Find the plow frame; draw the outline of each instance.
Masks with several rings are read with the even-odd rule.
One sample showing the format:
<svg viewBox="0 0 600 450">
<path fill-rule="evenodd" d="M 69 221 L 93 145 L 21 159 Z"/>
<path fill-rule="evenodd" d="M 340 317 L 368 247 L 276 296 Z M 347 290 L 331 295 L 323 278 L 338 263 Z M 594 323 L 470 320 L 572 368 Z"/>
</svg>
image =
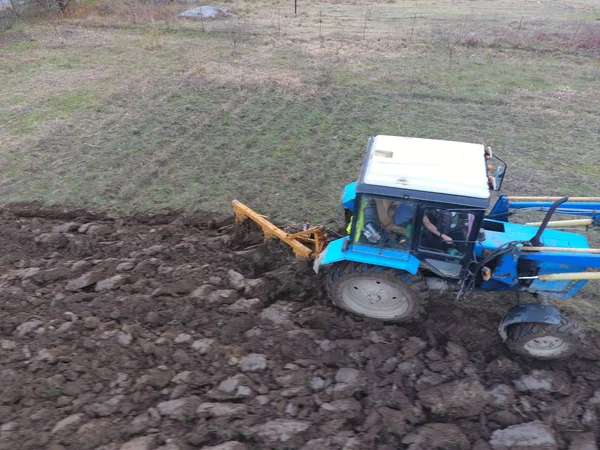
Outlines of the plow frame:
<svg viewBox="0 0 600 450">
<path fill-rule="evenodd" d="M 322 227 L 312 227 L 296 233 L 288 233 L 283 230 L 272 223 L 264 216 L 257 213 L 253 210 L 237 200 L 233 200 L 232 204 L 235 214 L 236 223 L 240 223 L 247 218 L 248 218 L 260 226 L 265 236 L 265 241 L 274 236 L 276 237 L 291 247 L 295 255 L 299 257 L 314 259 L 324 250 L 327 242 L 327 235 Z"/>
</svg>

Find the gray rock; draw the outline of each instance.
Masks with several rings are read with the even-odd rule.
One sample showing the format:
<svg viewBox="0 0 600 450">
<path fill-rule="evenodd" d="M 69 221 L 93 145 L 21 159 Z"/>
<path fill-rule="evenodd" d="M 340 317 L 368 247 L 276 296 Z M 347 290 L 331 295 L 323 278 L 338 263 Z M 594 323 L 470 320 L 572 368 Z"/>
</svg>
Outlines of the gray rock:
<svg viewBox="0 0 600 450">
<path fill-rule="evenodd" d="M 19 279 L 22 280 L 26 280 L 34 276 L 40 272 L 40 268 L 36 267 L 31 267 L 29 268 L 23 269 L 15 271 L 14 276 Z"/>
<path fill-rule="evenodd" d="M 323 403 L 320 407 L 320 411 L 328 415 L 339 417 L 343 417 L 349 419 L 353 419 L 359 416 L 362 409 L 361 405 L 355 399 L 349 398 L 351 399 L 345 399 L 335 400 L 330 403 Z"/>
<path fill-rule="evenodd" d="M 214 400 L 227 400 L 239 398 L 247 398 L 252 395 L 252 391 L 246 384 L 251 384 L 249 379 L 244 374 L 239 374 L 222 381 L 218 386 L 207 393 L 207 397 Z"/>
<path fill-rule="evenodd" d="M 75 222 L 69 222 L 53 227 L 52 232 L 55 233 L 66 233 L 74 231 L 76 231 L 79 227 L 81 225 Z"/>
<path fill-rule="evenodd" d="M 116 266 L 116 271 L 119 272 L 123 272 L 130 271 L 136 266 L 136 262 L 134 261 L 127 261 L 121 263 Z"/>
<path fill-rule="evenodd" d="M 277 446 L 285 443 L 288 447 L 300 445 L 303 441 L 303 435 L 311 426 L 310 422 L 283 419 L 277 419 L 272 421 L 259 425 L 250 428 L 250 432 L 259 439 L 263 441 L 268 445 Z"/>
<path fill-rule="evenodd" d="M 161 420 L 157 419 L 150 414 L 146 412 L 138 416 L 133 419 L 126 429 L 126 433 L 129 435 L 139 434 L 147 430 L 148 428 L 157 426 Z"/>
<path fill-rule="evenodd" d="M 156 448 L 153 450 L 182 450 L 182 448 L 176 444 L 174 443 L 169 443 L 165 445 Z"/>
<path fill-rule="evenodd" d="M 470 450 L 471 446 L 468 438 L 462 432 L 458 426 L 454 424 L 436 423 L 431 423 L 420 427 L 417 431 L 406 436 L 402 439 L 402 443 L 406 445 L 410 444 L 408 450 L 443 450 L 447 449 L 466 450 Z"/>
<path fill-rule="evenodd" d="M 202 300 L 207 300 L 211 293 L 215 291 L 217 289 L 212 285 L 206 284 L 208 285 L 203 285 L 194 290 L 190 295 L 191 298 Z"/>
<path fill-rule="evenodd" d="M 203 6 L 195 8 L 183 12 L 178 16 L 182 17 L 189 18 L 204 18 L 202 19 L 211 18 L 216 18 L 227 17 L 232 16 L 232 14 L 223 9 L 218 8 L 211 6 Z"/>
<path fill-rule="evenodd" d="M 21 324 L 15 330 L 17 337 L 21 338 L 26 336 L 41 327 L 44 323 L 43 321 L 35 319 L 28 321 Z"/>
<path fill-rule="evenodd" d="M 191 342 L 192 338 L 192 336 L 188 334 L 184 333 L 182 333 L 175 337 L 174 342 L 179 344 L 183 343 L 187 343 Z"/>
<path fill-rule="evenodd" d="M 559 373 L 542 370 L 533 370 L 530 374 L 524 375 L 519 379 L 514 381 L 515 387 L 519 392 L 530 391 L 537 391 L 556 392 L 565 395 L 569 395 L 571 391 L 570 383 L 566 378 Z"/>
<path fill-rule="evenodd" d="M 143 250 L 142 251 L 143 254 L 149 256 L 154 256 L 159 254 L 165 251 L 166 247 L 167 246 L 158 244 L 149 247 Z"/>
<path fill-rule="evenodd" d="M 468 417 L 477 416 L 489 402 L 489 395 L 478 380 L 463 379 L 433 387 L 420 392 L 418 396 L 423 406 L 428 408 L 436 415 L 454 418 Z"/>
<path fill-rule="evenodd" d="M 558 450 L 558 445 L 552 429 L 548 425 L 537 421 L 524 424 L 510 426 L 504 429 L 497 430 L 492 433 L 489 443 L 494 450 Z"/>
<path fill-rule="evenodd" d="M 402 347 L 403 356 L 405 360 L 409 359 L 415 356 L 422 351 L 427 347 L 427 343 L 423 340 L 415 336 L 411 336 Z"/>
<path fill-rule="evenodd" d="M 52 429 L 51 434 L 55 434 L 71 426 L 76 424 L 82 420 L 83 416 L 82 414 L 73 414 L 63 419 L 57 423 Z"/>
<path fill-rule="evenodd" d="M 155 436 L 142 436 L 133 439 L 123 444 L 120 448 L 120 450 L 151 450 L 155 448 Z"/>
<path fill-rule="evenodd" d="M 335 379 L 335 384 L 327 388 L 326 392 L 334 396 L 334 398 L 342 398 L 353 394 L 361 388 L 362 381 L 363 381 L 361 372 L 359 370 L 351 368 L 341 368 L 336 372 Z"/>
<path fill-rule="evenodd" d="M 216 446 L 204 447 L 202 447 L 202 450 L 248 450 L 248 447 L 244 444 L 240 442 L 235 441 L 231 441 Z"/>
<path fill-rule="evenodd" d="M 515 403 L 516 399 L 516 394 L 515 390 L 511 387 L 505 384 L 496 384 L 486 391 L 489 395 L 490 403 L 493 406 L 501 409 L 508 408 Z"/>
<path fill-rule="evenodd" d="M 576 433 L 572 439 L 568 450 L 598 450 L 598 446 L 596 440 L 596 433 Z"/>
<path fill-rule="evenodd" d="M 196 410 L 200 403 L 200 398 L 196 396 L 187 397 L 159 403 L 156 407 L 161 416 L 166 416 L 173 419 L 176 419 L 184 417 L 194 417 Z"/>
<path fill-rule="evenodd" d="M 59 247 L 67 245 L 68 239 L 63 234 L 55 233 L 43 233 L 39 235 L 33 240 L 37 243 L 44 244 L 53 244 Z"/>
<path fill-rule="evenodd" d="M 80 271 L 87 270 L 94 266 L 93 262 L 88 260 L 81 260 L 74 263 L 73 263 L 70 269 L 71 271 L 76 272 Z"/>
<path fill-rule="evenodd" d="M 17 346 L 18 345 L 14 342 L 9 340 L 3 339 L 1 339 L 0 342 L 0 348 L 2 348 L 4 350 L 12 350 L 16 348 Z"/>
<path fill-rule="evenodd" d="M 207 354 L 212 348 L 213 342 L 214 344 L 214 339 L 205 338 L 194 341 L 191 345 L 192 349 L 196 351 L 201 355 Z"/>
<path fill-rule="evenodd" d="M 192 372 L 190 371 L 183 371 L 174 376 L 172 380 L 170 381 L 176 384 L 184 384 L 189 382 L 190 376 Z"/>
<path fill-rule="evenodd" d="M 96 224 L 84 224 L 78 228 L 78 232 L 82 233 L 86 233 L 92 235 L 107 235 L 112 233 L 112 228 L 106 225 Z"/>
<path fill-rule="evenodd" d="M 270 306 L 262 311 L 260 315 L 261 320 L 277 325 L 294 325 L 291 319 L 293 314 L 294 306 L 291 302 L 284 302 L 280 301 Z"/>
<path fill-rule="evenodd" d="M 76 291 L 92 285 L 101 280 L 102 278 L 102 274 L 95 272 L 86 272 L 79 277 L 75 279 L 69 280 L 64 288 L 68 291 Z"/>
<path fill-rule="evenodd" d="M 241 358 L 239 365 L 240 369 L 244 372 L 259 372 L 265 370 L 267 367 L 267 359 L 265 355 L 252 353 Z"/>
<path fill-rule="evenodd" d="M 237 291 L 229 289 L 222 290 L 218 290 L 213 292 L 209 294 L 208 299 L 208 304 L 219 305 L 228 305 L 234 303 L 239 297 Z"/>
<path fill-rule="evenodd" d="M 242 298 L 227 307 L 227 310 L 234 312 L 249 312 L 257 310 L 262 306 L 262 301 L 257 298 L 250 299 Z"/>
<path fill-rule="evenodd" d="M 248 413 L 248 406 L 244 404 L 230 403 L 210 403 L 206 402 L 199 405 L 196 412 L 199 417 L 219 417 L 242 418 Z"/>
<path fill-rule="evenodd" d="M 256 403 L 261 406 L 265 406 L 266 404 L 270 403 L 270 400 L 268 396 L 264 395 L 260 395 L 255 398 Z"/>
<path fill-rule="evenodd" d="M 245 286 L 245 279 L 243 275 L 231 269 L 228 272 L 229 283 L 232 288 L 238 290 L 243 290 Z"/>
<path fill-rule="evenodd" d="M 109 278 L 101 280 L 96 283 L 95 290 L 96 292 L 100 292 L 113 290 L 127 283 L 127 277 L 123 275 L 116 275 Z"/>
<path fill-rule="evenodd" d="M 314 376 L 310 381 L 310 386 L 312 390 L 317 391 L 321 390 L 326 387 L 327 383 L 326 380 L 323 379 L 317 376 Z"/>
<path fill-rule="evenodd" d="M 57 361 L 57 356 L 47 349 L 43 348 L 38 351 L 36 358 L 36 360 L 46 362 L 50 364 L 55 364 Z"/>
<path fill-rule="evenodd" d="M 83 324 L 86 329 L 92 330 L 96 329 L 100 326 L 101 322 L 99 318 L 94 316 L 89 316 L 91 317 L 86 317 Z"/>
<path fill-rule="evenodd" d="M 111 415 L 118 411 L 120 405 L 124 397 L 123 395 L 118 395 L 106 401 L 101 403 L 95 403 L 84 409 L 88 415 L 102 417 L 106 417 Z"/>
<path fill-rule="evenodd" d="M 125 332 L 119 332 L 117 335 L 117 342 L 121 345 L 125 347 L 130 345 L 131 344 L 133 340 L 133 336 L 129 333 Z"/>
</svg>

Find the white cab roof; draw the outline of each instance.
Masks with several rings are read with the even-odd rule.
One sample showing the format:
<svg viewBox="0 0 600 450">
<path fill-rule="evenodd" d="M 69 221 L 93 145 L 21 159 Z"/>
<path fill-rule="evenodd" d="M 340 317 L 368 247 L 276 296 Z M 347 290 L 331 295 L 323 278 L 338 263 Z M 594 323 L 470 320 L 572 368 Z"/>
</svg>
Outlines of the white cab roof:
<svg viewBox="0 0 600 450">
<path fill-rule="evenodd" d="M 484 149 L 484 145 L 449 141 L 380 135 L 375 137 L 366 162 L 367 166 L 363 173 L 364 184 L 478 198 L 487 200 L 490 195 Z"/>
</svg>

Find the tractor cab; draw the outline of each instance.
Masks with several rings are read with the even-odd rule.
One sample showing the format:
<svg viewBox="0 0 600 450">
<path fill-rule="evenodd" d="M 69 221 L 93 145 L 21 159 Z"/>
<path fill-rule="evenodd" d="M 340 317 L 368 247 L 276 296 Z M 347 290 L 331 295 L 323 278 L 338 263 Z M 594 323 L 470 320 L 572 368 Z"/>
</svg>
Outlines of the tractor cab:
<svg viewBox="0 0 600 450">
<path fill-rule="evenodd" d="M 463 270 L 471 259 L 485 212 L 489 205 L 490 191 L 496 181 L 500 184 L 501 176 L 493 176 L 488 164 L 492 153 L 479 144 L 390 136 L 377 136 L 370 139 L 358 181 L 345 187 L 340 206 L 348 211 L 349 235 L 343 246 L 344 259 L 363 261 L 363 255 L 369 255 L 373 264 L 407 270 L 413 274 L 420 267 L 444 278 L 460 278 Z"/>
<path fill-rule="evenodd" d="M 360 253 L 366 253 L 392 259 L 405 260 L 411 255 L 417 258 L 425 268 L 443 277 L 459 278 L 463 268 L 471 259 L 474 245 L 483 216 L 484 210 L 457 205 L 441 204 L 413 200 L 393 199 L 366 194 L 358 194 L 357 199 L 358 206 L 350 227 L 350 239 L 347 250 Z"/>
</svg>

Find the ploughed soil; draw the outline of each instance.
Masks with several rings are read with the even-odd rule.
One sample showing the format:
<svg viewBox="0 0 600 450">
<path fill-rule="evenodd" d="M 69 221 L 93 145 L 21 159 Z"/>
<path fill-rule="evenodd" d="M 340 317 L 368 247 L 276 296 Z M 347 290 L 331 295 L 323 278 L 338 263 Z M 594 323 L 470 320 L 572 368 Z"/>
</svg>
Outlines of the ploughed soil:
<svg viewBox="0 0 600 450">
<path fill-rule="evenodd" d="M 211 448 L 226 450 L 301 449 L 305 450 L 480 449 L 596 449 L 600 398 L 600 336 L 588 331 L 585 345 L 575 357 L 559 362 L 531 362 L 509 353 L 496 332 L 502 311 L 455 302 L 451 296 L 431 299 L 422 318 L 405 326 L 388 325 L 351 316 L 329 303 L 321 277 L 314 274 L 308 262 L 294 259 L 281 244 L 262 244 L 262 235 L 247 225 L 233 225 L 232 217 L 198 213 L 113 218 L 80 210 L 47 209 L 19 204 L 0 212 L 0 449 L 44 449 L 165 450 Z"/>
</svg>

